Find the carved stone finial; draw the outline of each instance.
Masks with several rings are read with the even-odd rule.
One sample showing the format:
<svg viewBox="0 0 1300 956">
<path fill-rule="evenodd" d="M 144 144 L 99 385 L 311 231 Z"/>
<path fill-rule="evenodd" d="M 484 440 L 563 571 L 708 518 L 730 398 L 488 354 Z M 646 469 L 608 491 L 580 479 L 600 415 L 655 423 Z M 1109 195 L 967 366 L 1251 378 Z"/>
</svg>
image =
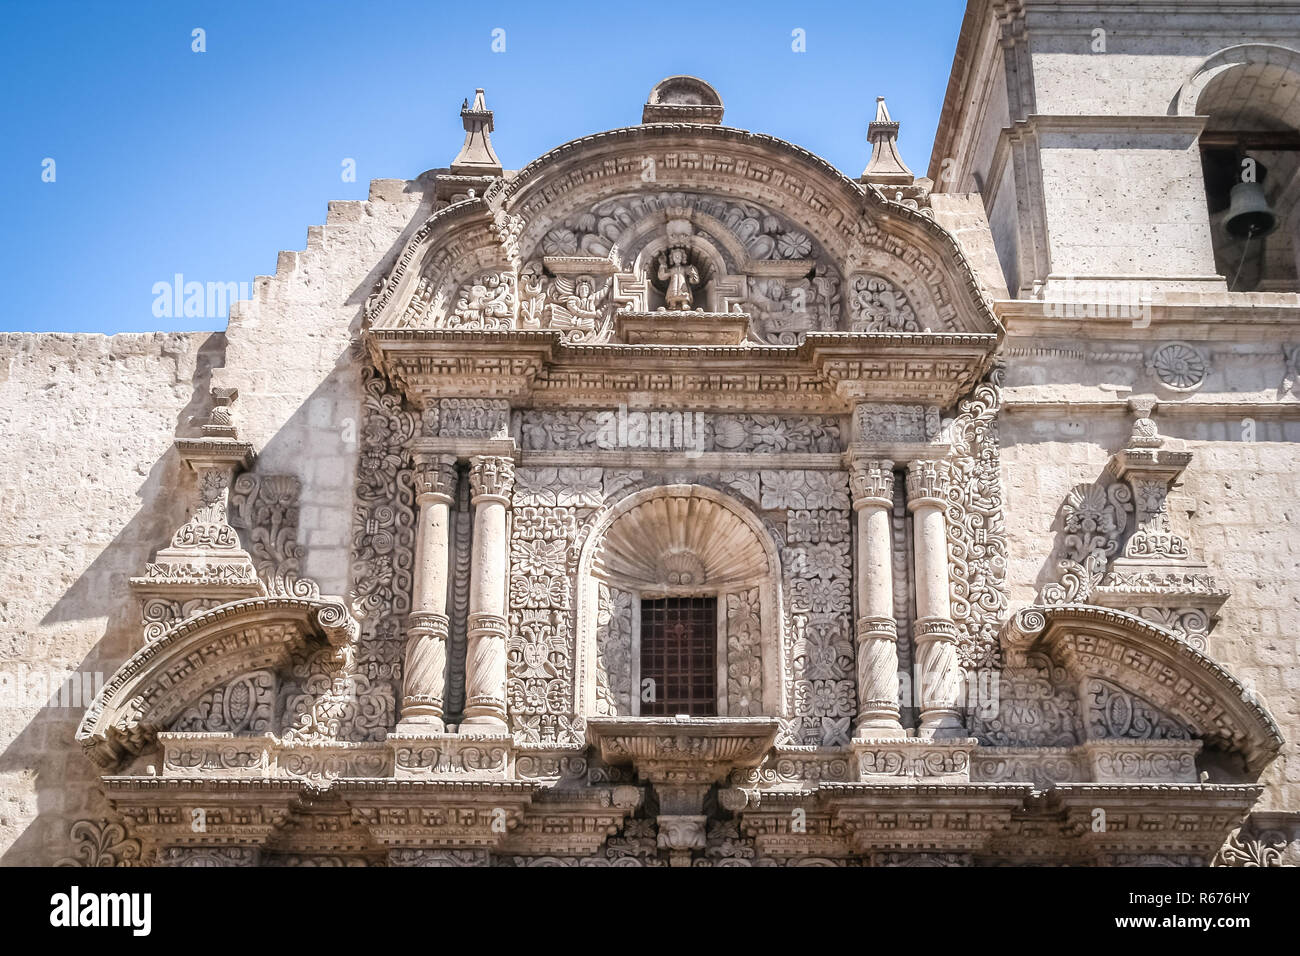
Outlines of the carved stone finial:
<svg viewBox="0 0 1300 956">
<path fill-rule="evenodd" d="M 234 387 L 212 386 L 211 391 L 213 406 L 208 419 L 200 425 L 204 437 L 238 438 L 234 415 L 233 404 L 238 396 L 238 389 Z"/>
<path fill-rule="evenodd" d="M 462 148 L 450 166 L 453 175 L 501 176 L 502 166 L 492 146 L 490 136 L 494 127 L 493 112 L 486 107 L 484 89 L 477 89 L 472 106 L 467 101 L 462 105 L 461 115 L 466 135 Z"/>
<path fill-rule="evenodd" d="M 900 124 L 891 118 L 884 97 L 877 98 L 877 109 L 875 119 L 868 127 L 868 139 L 872 146 L 872 156 L 859 181 L 880 185 L 911 185 L 915 180 L 915 176 L 902 160 L 897 147 L 897 140 Z"/>
</svg>

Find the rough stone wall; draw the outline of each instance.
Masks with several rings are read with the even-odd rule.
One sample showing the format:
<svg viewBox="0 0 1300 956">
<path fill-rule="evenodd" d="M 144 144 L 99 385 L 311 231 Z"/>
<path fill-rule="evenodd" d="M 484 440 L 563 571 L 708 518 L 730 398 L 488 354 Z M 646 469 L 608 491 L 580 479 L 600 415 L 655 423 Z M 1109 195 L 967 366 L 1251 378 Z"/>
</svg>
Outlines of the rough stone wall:
<svg viewBox="0 0 1300 956">
<path fill-rule="evenodd" d="M 171 446 L 179 424 L 204 410 L 194 396 L 206 394 L 209 367 L 220 362 L 225 339 L 220 333 L 121 334 L 117 335 L 10 334 L 0 337 L 0 421 L 11 451 L 0 458 L 0 575 L 5 584 L 0 601 L 0 860 L 4 865 L 49 864 L 68 853 L 68 831 L 75 820 L 103 815 L 91 764 L 74 744 L 73 735 L 94 690 L 142 643 L 139 609 L 127 582 L 184 521 L 195 480 Z"/>
<path fill-rule="evenodd" d="M 1085 275 L 1215 276 L 1208 217 L 1194 132 L 1122 131 L 1103 130 L 1047 131 L 1040 136 L 1040 165 L 1052 274 Z"/>
<path fill-rule="evenodd" d="M 0 680 L 5 682 L 0 703 L 0 864 L 50 864 L 70 854 L 69 832 L 75 821 L 106 816 L 91 770 L 72 738 L 93 692 L 141 645 L 140 607 L 128 584 L 185 520 L 196 498 L 193 477 L 172 448 L 175 436 L 197 434 L 189 418 L 208 414 L 211 384 L 234 385 L 241 390 L 235 408 L 242 435 L 257 448 L 256 474 L 290 474 L 300 481 L 297 541 L 304 549 L 301 573 L 316 579 L 325 593 L 346 593 L 353 510 L 353 475 L 359 438 L 361 353 L 353 349 L 365 297 L 413 228 L 429 213 L 419 184 L 387 179 L 372 183 L 370 200 L 331 203 L 326 224 L 309 228 L 306 250 L 280 253 L 276 276 L 257 278 L 253 300 L 234 305 L 227 332 L 138 335 L 6 335 L 0 341 L 0 418 L 14 452 L 0 459 L 0 565 L 6 584 L 0 600 Z M 57 698 L 67 674 L 77 674 L 78 686 Z M 57 705 L 44 704 L 52 689 Z"/>
</svg>

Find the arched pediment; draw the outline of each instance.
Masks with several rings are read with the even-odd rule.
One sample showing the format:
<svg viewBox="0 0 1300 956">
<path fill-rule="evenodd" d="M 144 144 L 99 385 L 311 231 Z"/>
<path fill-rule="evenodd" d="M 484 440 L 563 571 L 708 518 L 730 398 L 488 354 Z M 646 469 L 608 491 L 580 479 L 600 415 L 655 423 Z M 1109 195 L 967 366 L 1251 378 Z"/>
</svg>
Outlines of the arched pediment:
<svg viewBox="0 0 1300 956">
<path fill-rule="evenodd" d="M 100 767 L 113 768 L 130 756 L 147 749 L 153 737 L 206 692 L 244 674 L 261 669 L 283 667 L 293 650 L 314 639 L 338 646 L 356 638 L 358 627 L 342 603 L 331 599 L 255 598 L 226 603 L 178 624 L 142 648 L 115 672 L 85 714 L 76 734 L 76 739 Z"/>
<path fill-rule="evenodd" d="M 485 194 L 436 212 L 414 235 L 367 306 L 367 321 L 378 328 L 536 328 L 534 312 L 558 297 L 541 284 L 530 294 L 526 265 L 547 256 L 569 259 L 554 274 L 591 274 L 598 287 L 607 276 L 630 267 L 635 251 L 620 248 L 629 243 L 645 245 L 645 231 L 670 219 L 692 220 L 743 269 L 773 262 L 775 269 L 755 269 L 757 276 L 782 278 L 782 262 L 802 264 L 798 278 L 818 268 L 846 286 L 859 276 L 880 277 L 898 288 L 920 319 L 918 328 L 855 328 L 846 302 L 837 330 L 1001 333 L 1001 328 L 957 240 L 925 213 L 889 199 L 874 186 L 856 183 L 815 155 L 774 137 L 706 124 L 649 123 L 585 137 L 560 146 L 488 188 Z M 478 324 L 473 288 L 478 273 L 513 271 L 508 324 Z M 618 301 L 636 302 L 636 292 L 622 288 L 646 277 L 629 274 L 609 279 L 609 289 L 595 288 L 585 308 Z M 448 319 L 462 299 L 473 316 Z M 738 289 L 732 301 L 738 306 L 748 302 L 746 289 Z"/>
<path fill-rule="evenodd" d="M 1013 616 L 1004 632 L 1003 643 L 1009 666 L 1023 664 L 1025 654 L 1034 649 L 1044 650 L 1067 671 L 1078 687 L 1081 700 L 1120 714 L 1124 724 L 1133 707 L 1149 706 L 1154 712 L 1142 718 L 1144 724 L 1161 731 L 1156 736 L 1179 736 L 1182 728 L 1212 747 L 1241 754 L 1249 771 L 1257 774 L 1277 755 L 1284 742 L 1276 722 L 1255 696 L 1227 670 L 1170 631 L 1129 613 L 1088 604 L 1025 608 Z M 1117 690 L 1132 696 L 1126 702 L 1112 701 Z"/>
</svg>

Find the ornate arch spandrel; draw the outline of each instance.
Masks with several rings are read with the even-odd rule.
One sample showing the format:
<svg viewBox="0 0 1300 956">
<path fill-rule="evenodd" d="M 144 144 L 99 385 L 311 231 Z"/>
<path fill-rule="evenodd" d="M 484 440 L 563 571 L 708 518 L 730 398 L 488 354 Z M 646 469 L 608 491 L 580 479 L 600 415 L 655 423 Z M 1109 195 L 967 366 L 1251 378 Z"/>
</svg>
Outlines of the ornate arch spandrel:
<svg viewBox="0 0 1300 956">
<path fill-rule="evenodd" d="M 90 758 L 107 770 L 150 747 L 155 736 L 206 693 L 254 670 L 283 668 L 294 650 L 315 639 L 337 647 L 357 638 L 358 626 L 339 599 L 310 599 L 265 597 L 229 602 L 180 623 L 138 651 L 115 672 L 88 709 L 75 735 Z"/>
<path fill-rule="evenodd" d="M 1028 651 L 1041 648 L 1065 668 L 1077 686 L 1081 706 L 1086 706 L 1095 688 L 1132 694 L 1134 700 L 1155 709 L 1155 719 L 1185 730 L 1212 748 L 1240 753 L 1249 773 L 1258 775 L 1276 756 L 1285 742 L 1275 720 L 1253 693 L 1227 670 L 1170 631 L 1134 615 L 1088 604 L 1024 608 L 1012 617 L 1002 635 L 1008 662 L 1022 660 Z"/>
<path fill-rule="evenodd" d="M 762 666 L 761 714 L 782 716 L 784 705 L 781 636 L 785 627 L 779 549 L 761 520 L 744 504 L 717 490 L 694 484 L 672 484 L 640 490 L 601 510 L 592 518 L 582 544 L 577 566 L 577 653 L 583 665 L 575 685 L 575 712 L 584 717 L 599 715 L 597 642 L 602 587 L 630 594 L 634 613 L 641 596 L 716 595 L 719 601 L 719 670 L 720 714 L 753 709 L 733 702 L 728 662 L 734 652 L 727 644 L 732 627 L 751 626 L 753 592 L 757 592 L 757 642 Z M 629 616 L 632 662 L 638 657 L 637 614 Z M 636 690 L 636 664 L 632 664 L 632 691 Z"/>
</svg>

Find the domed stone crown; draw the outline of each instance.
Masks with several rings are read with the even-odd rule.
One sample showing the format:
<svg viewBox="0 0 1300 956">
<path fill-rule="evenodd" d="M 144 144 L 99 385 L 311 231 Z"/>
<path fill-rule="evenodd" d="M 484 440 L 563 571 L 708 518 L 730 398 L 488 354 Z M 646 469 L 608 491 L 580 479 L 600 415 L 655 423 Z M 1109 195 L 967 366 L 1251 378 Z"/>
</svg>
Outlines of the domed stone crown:
<svg viewBox="0 0 1300 956">
<path fill-rule="evenodd" d="M 723 112 L 722 100 L 716 90 L 708 83 L 698 78 L 684 75 L 666 77 L 654 86 L 643 109 L 642 123 L 686 123 L 716 125 L 721 123 Z"/>
</svg>

